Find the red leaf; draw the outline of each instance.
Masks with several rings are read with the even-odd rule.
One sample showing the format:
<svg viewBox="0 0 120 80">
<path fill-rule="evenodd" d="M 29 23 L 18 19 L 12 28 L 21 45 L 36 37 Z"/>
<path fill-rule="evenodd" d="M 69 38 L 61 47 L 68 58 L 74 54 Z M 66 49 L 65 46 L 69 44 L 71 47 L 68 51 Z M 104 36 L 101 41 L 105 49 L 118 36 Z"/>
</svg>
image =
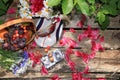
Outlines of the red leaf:
<svg viewBox="0 0 120 80">
<path fill-rule="evenodd" d="M 75 33 L 77 32 L 72 28 L 70 28 L 70 32 Z"/>
<path fill-rule="evenodd" d="M 99 45 L 99 51 L 104 51 L 104 49 L 102 45 L 100 43 Z"/>
<path fill-rule="evenodd" d="M 65 46 L 66 44 L 66 40 L 62 39 L 59 41 L 59 46 Z"/>
<path fill-rule="evenodd" d="M 77 26 L 81 28 L 83 28 L 83 26 L 84 22 L 81 20 L 77 23 L 76 27 Z"/>
<path fill-rule="evenodd" d="M 77 42 L 76 41 L 71 39 L 72 38 L 64 37 L 59 41 L 59 45 L 61 46 L 65 46 L 65 45 L 69 48 L 75 48 L 77 46 Z"/>
<path fill-rule="evenodd" d="M 92 59 L 95 57 L 96 52 L 95 51 L 91 51 L 93 52 L 88 56 Z"/>
<path fill-rule="evenodd" d="M 65 53 L 69 55 L 74 53 L 74 52 L 71 48 L 67 48 Z"/>
<path fill-rule="evenodd" d="M 83 54 L 79 51 L 75 51 L 75 54 L 77 57 L 81 57 L 82 55 Z"/>
<path fill-rule="evenodd" d="M 99 43 L 98 43 L 94 41 L 92 41 L 92 49 L 91 47 L 92 51 L 96 51 L 95 52 L 99 50 L 102 51 L 104 51 L 104 49 L 99 41 Z"/>
<path fill-rule="evenodd" d="M 58 75 L 54 75 L 51 79 L 52 80 L 61 80 Z"/>
<path fill-rule="evenodd" d="M 89 72 L 88 73 L 89 70 L 89 66 L 86 66 L 83 72 L 81 73 L 88 74 Z"/>
<path fill-rule="evenodd" d="M 68 66 L 72 69 L 70 70 L 76 71 L 75 67 L 75 63 L 73 61 L 69 60 L 68 62 Z"/>
<path fill-rule="evenodd" d="M 77 23 L 76 27 L 77 26 L 81 28 L 83 28 L 83 24 L 84 26 L 86 19 L 86 17 L 83 13 L 81 17 L 82 19 Z"/>
<path fill-rule="evenodd" d="M 16 12 L 16 8 L 12 7 L 10 7 L 7 12 L 7 14 L 15 14 Z"/>
<path fill-rule="evenodd" d="M 46 74 L 44 75 L 48 74 L 48 72 L 46 68 L 42 65 L 41 72 L 42 75 Z"/>
<path fill-rule="evenodd" d="M 100 38 L 100 42 L 104 42 L 104 36 L 101 36 Z"/>
<path fill-rule="evenodd" d="M 40 58 L 42 57 L 38 56 L 37 56 L 33 53 L 29 53 L 29 56 L 30 58 L 33 62 L 33 64 L 40 64 Z"/>
<path fill-rule="evenodd" d="M 78 37 L 78 41 L 82 41 L 83 39 L 87 37 L 87 35 L 85 34 L 79 34 Z"/>
<path fill-rule="evenodd" d="M 98 44 L 94 41 L 91 42 L 92 46 L 91 50 L 96 52 L 97 51 L 99 50 L 99 44 Z"/>
<path fill-rule="evenodd" d="M 79 73 L 72 73 L 72 80 L 82 80 L 82 76 L 81 72 L 77 72 Z"/>
<path fill-rule="evenodd" d="M 70 61 L 70 57 L 69 54 L 65 54 L 65 58 L 68 63 Z"/>
<path fill-rule="evenodd" d="M 89 59 L 90 59 L 88 54 L 82 53 L 81 56 L 82 58 L 85 63 L 88 63 Z"/>
</svg>

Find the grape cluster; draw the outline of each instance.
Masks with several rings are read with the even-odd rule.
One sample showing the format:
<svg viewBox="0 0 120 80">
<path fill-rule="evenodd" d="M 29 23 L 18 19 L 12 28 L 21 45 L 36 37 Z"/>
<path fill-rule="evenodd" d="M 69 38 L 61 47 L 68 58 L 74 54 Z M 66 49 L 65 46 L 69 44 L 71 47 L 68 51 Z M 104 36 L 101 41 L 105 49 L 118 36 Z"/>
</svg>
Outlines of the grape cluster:
<svg viewBox="0 0 120 80">
<path fill-rule="evenodd" d="M 30 25 L 28 26 L 20 24 L 18 24 L 16 25 L 10 26 L 8 30 L 8 33 L 5 33 L 4 36 L 5 40 L 3 44 L 2 43 L 2 48 L 5 50 L 10 50 L 15 51 L 19 49 L 22 49 L 26 46 L 27 38 L 28 35 L 26 35 L 28 31 L 30 31 L 32 29 Z"/>
</svg>

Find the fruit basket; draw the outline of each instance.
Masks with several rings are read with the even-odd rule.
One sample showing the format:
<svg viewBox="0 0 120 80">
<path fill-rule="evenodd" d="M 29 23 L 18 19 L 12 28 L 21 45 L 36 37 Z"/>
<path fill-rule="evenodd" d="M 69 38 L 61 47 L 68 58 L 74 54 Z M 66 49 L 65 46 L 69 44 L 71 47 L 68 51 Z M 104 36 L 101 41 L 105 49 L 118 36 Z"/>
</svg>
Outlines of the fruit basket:
<svg viewBox="0 0 120 80">
<path fill-rule="evenodd" d="M 33 21 L 30 19 L 20 19 L 22 18 L 19 19 L 11 20 L 1 25 L 0 26 L 0 47 L 2 47 L 2 49 L 15 51 L 21 49 L 22 49 L 34 39 L 35 35 L 34 33 L 36 32 L 36 28 Z"/>
</svg>

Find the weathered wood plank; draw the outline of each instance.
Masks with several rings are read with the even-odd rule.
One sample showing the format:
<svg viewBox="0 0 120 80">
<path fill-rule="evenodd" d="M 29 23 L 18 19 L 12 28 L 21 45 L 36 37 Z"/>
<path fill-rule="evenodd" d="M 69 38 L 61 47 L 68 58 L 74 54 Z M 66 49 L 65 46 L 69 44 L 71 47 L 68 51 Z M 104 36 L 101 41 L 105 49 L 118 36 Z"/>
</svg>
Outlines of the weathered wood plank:
<svg viewBox="0 0 120 80">
<path fill-rule="evenodd" d="M 115 17 L 110 17 L 110 23 L 108 27 L 109 28 L 120 28 L 120 15 Z M 66 26 L 64 27 L 68 28 L 72 27 L 73 28 L 80 28 L 77 26 L 76 25 L 81 19 L 79 15 L 78 14 L 71 17 L 73 18 L 71 19 L 69 24 Z M 88 18 L 87 21 L 89 25 L 91 25 L 92 28 L 99 28 L 101 27 L 97 24 L 99 23 L 95 23 L 95 19 L 93 18 L 89 19 L 91 18 Z"/>
<path fill-rule="evenodd" d="M 89 72 L 91 73 L 89 75 L 85 75 L 85 77 L 95 78 L 102 77 L 107 77 L 105 78 L 111 77 L 116 75 L 116 76 L 120 75 L 120 50 L 107 50 L 103 52 L 98 52 L 95 57 L 94 59 L 90 60 L 90 63 L 89 61 L 88 65 L 90 68 Z M 45 76 L 41 75 L 39 71 L 34 71 L 32 70 L 27 72 L 25 75 L 21 76 L 21 78 L 32 78 L 43 77 L 47 77 L 45 78 L 53 76 L 55 74 L 61 75 L 59 76 L 62 78 L 66 78 L 71 77 L 71 71 L 67 65 L 65 61 L 63 61 L 57 64 L 50 70 L 49 69 L 49 74 Z M 72 54 L 71 58 L 77 65 L 76 64 L 76 69 L 79 71 L 83 71 L 86 64 L 84 64 L 82 60 L 81 59 L 81 58 L 76 57 L 73 55 Z M 15 78 L 15 76 L 10 72 L 4 72 L 6 73 L 1 73 L 0 76 L 2 78 Z M 76 50 L 78 49 L 73 49 Z M 107 76 L 110 75 L 112 76 Z"/>
<path fill-rule="evenodd" d="M 103 47 L 109 49 L 116 49 L 120 48 L 120 30 L 107 30 L 103 31 L 100 31 L 100 33 L 103 37 L 104 35 L 105 40 L 103 44 Z M 83 32 L 81 31 L 83 30 L 75 30 L 78 32 L 74 33 L 73 33 L 67 30 L 65 34 L 63 36 L 71 38 L 74 40 L 78 41 L 77 38 L 78 34 Z M 78 46 L 79 47 L 81 47 L 83 49 L 89 49 L 90 47 L 90 40 L 85 40 L 81 42 L 80 42 Z M 54 44 L 54 47 L 59 47 L 58 44 L 58 42 L 55 46 Z"/>
<path fill-rule="evenodd" d="M 34 80 L 35 79 L 36 80 L 35 78 L 37 78 L 37 80 L 47 80 L 51 80 L 49 79 L 55 75 L 55 74 L 59 75 L 59 77 L 63 80 L 71 80 L 72 78 L 71 73 L 50 73 L 47 75 L 42 75 L 38 72 L 35 72 L 33 73 L 30 72 L 25 75 L 26 76 L 17 77 L 10 73 L 6 73 L 6 76 L 0 78 L 1 79 L 2 78 L 9 78 L 9 79 L 13 78 L 13 80 L 15 79 L 15 80 L 19 79 L 17 80 L 21 79 L 20 80 L 22 79 L 23 80 L 27 78 L 29 78 L 27 80 L 29 79 L 32 80 L 30 79 Z M 108 74 L 94 73 L 89 73 L 91 74 L 82 75 L 86 78 L 91 78 L 92 80 L 96 80 L 96 78 L 102 78 L 100 77 L 105 78 L 108 80 L 114 80 L 112 79 L 117 80 L 118 77 L 119 79 L 120 74 L 115 74 L 114 76 L 110 76 L 112 75 L 108 73 Z M 4 80 L 5 79 L 3 79 L 3 80 Z"/>
</svg>

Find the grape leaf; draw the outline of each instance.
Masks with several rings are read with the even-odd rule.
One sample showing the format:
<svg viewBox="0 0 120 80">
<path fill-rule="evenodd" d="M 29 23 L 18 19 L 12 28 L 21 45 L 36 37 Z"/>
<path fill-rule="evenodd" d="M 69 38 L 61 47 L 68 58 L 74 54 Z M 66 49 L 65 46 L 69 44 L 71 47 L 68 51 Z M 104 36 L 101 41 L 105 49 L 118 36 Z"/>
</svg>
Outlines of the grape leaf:
<svg viewBox="0 0 120 80">
<path fill-rule="evenodd" d="M 104 30 L 109 26 L 109 21 L 110 23 L 109 18 L 108 16 L 105 16 L 105 21 L 101 24 L 100 25 L 101 29 Z"/>
<path fill-rule="evenodd" d="M 118 1 L 118 9 L 120 9 L 120 1 Z"/>
<path fill-rule="evenodd" d="M 73 1 L 74 0 L 63 0 L 62 3 L 62 10 L 64 15 L 65 13 L 65 15 L 70 13 L 72 10 L 74 6 Z"/>
<path fill-rule="evenodd" d="M 5 4 L 10 0 L 2 0 Z"/>
<path fill-rule="evenodd" d="M 78 2 L 77 2 L 82 13 L 86 15 L 90 15 L 90 13 L 89 6 L 85 0 L 78 0 Z"/>
<path fill-rule="evenodd" d="M 97 15 L 97 19 L 100 25 L 101 24 L 105 21 L 105 16 L 102 12 L 98 12 Z"/>
<path fill-rule="evenodd" d="M 110 5 L 106 5 L 106 4 L 102 6 L 100 10 L 100 12 L 104 12 L 102 13 L 112 15 L 114 16 L 118 14 L 118 12 L 117 8 Z"/>
<path fill-rule="evenodd" d="M 86 0 L 91 4 L 95 4 L 95 0 Z"/>
<path fill-rule="evenodd" d="M 53 7 L 53 6 L 57 6 L 61 1 L 62 0 L 48 0 L 48 6 Z"/>
</svg>

